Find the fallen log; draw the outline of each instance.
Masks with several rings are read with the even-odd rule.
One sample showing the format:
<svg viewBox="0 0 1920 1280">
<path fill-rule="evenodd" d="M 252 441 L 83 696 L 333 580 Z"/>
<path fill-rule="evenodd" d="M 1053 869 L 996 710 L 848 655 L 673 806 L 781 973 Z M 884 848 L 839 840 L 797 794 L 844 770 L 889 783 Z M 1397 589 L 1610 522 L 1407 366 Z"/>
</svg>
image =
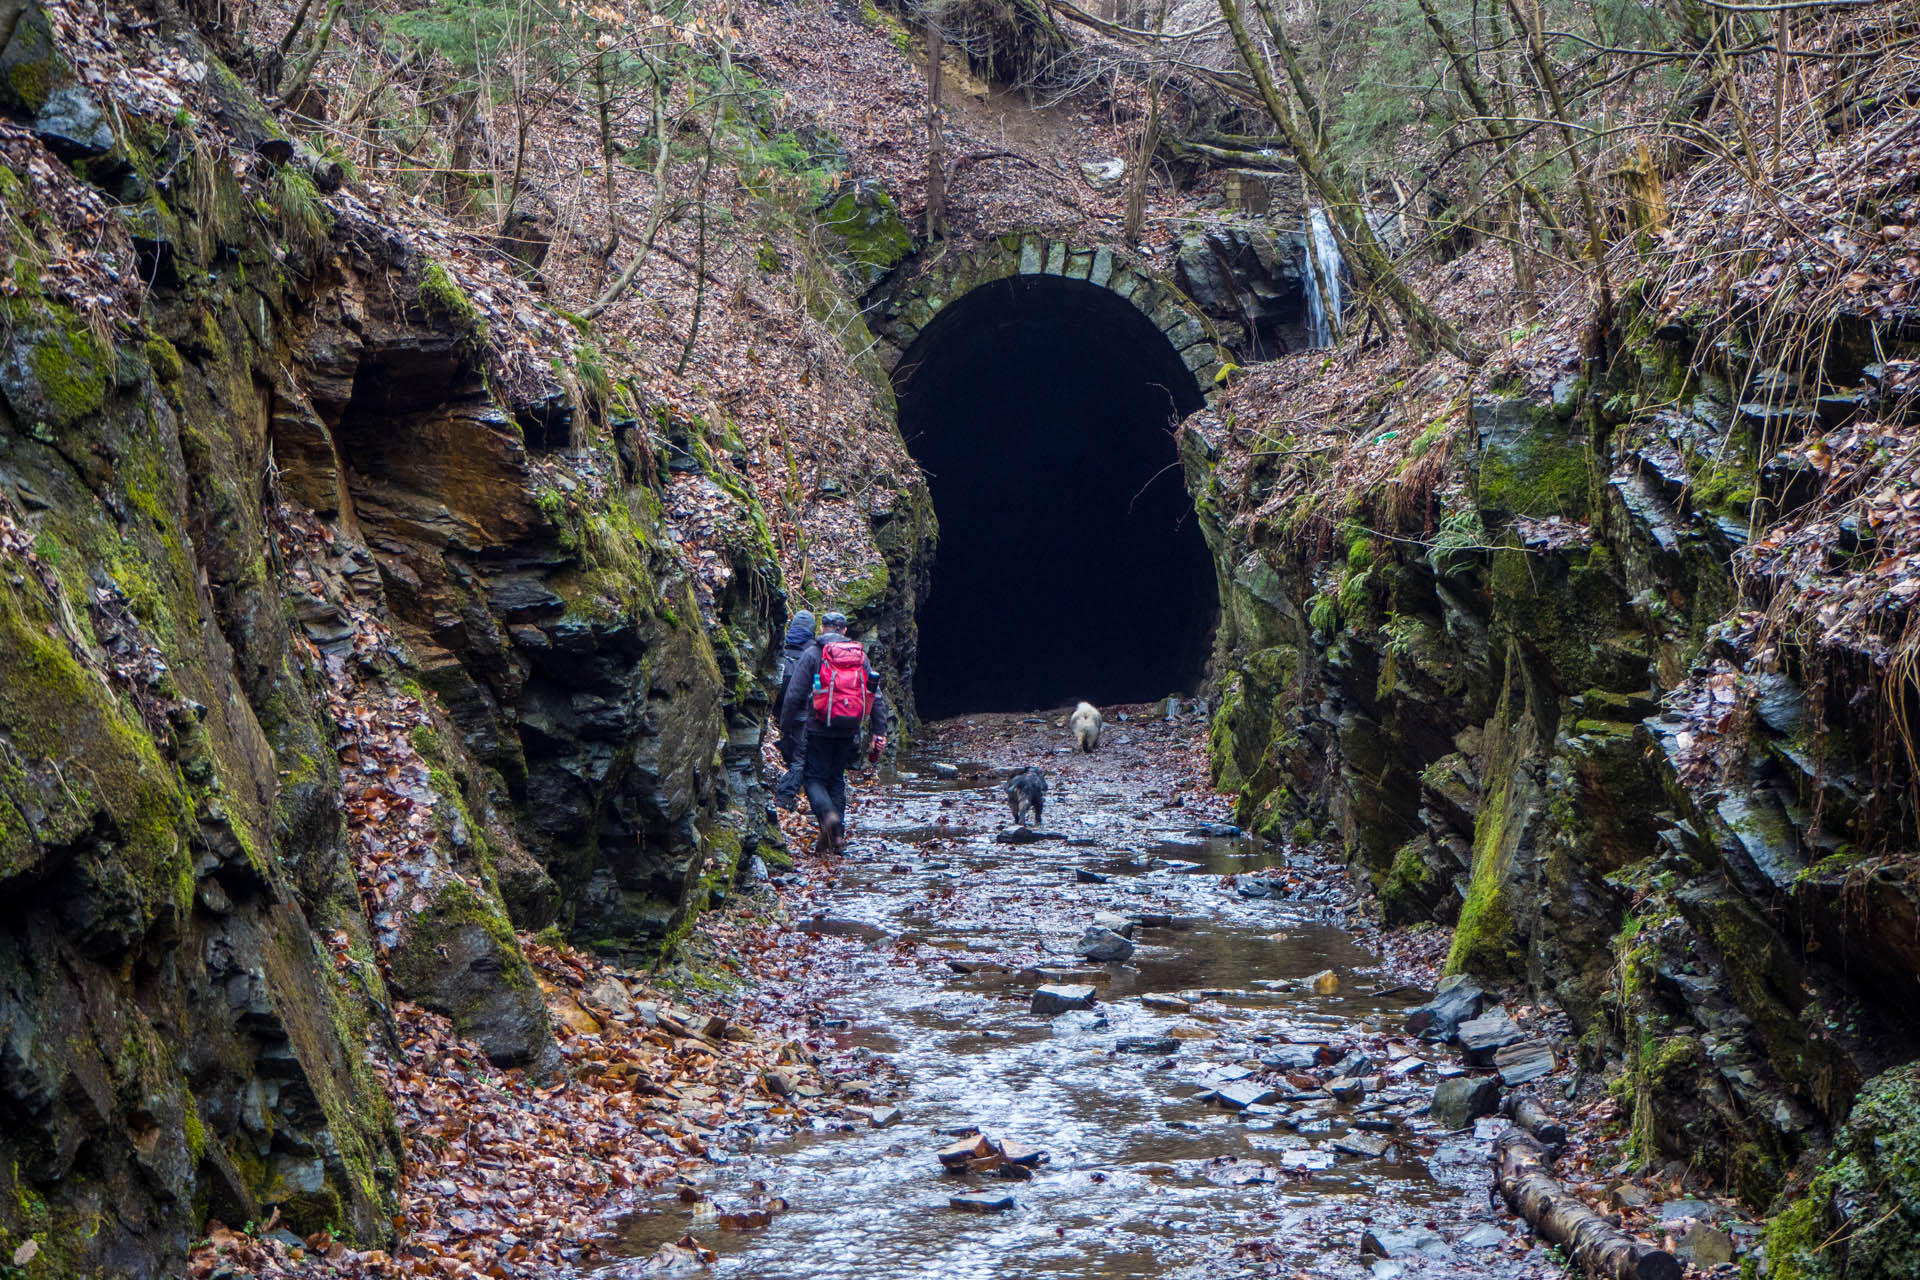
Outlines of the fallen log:
<svg viewBox="0 0 1920 1280">
<path fill-rule="evenodd" d="M 1548 1149 L 1555 1158 L 1566 1145 L 1567 1133 L 1565 1126 L 1557 1122 L 1534 1095 L 1527 1093 L 1513 1093 L 1502 1102 L 1501 1111 Z"/>
<path fill-rule="evenodd" d="M 1564 1190 L 1547 1170 L 1547 1150 L 1529 1134 L 1516 1127 L 1497 1141 L 1494 1155 L 1496 1186 L 1512 1211 L 1524 1218 L 1541 1238 L 1564 1247 L 1573 1262 L 1597 1280 L 1680 1280 L 1682 1267 L 1672 1254 L 1623 1232 Z"/>
</svg>

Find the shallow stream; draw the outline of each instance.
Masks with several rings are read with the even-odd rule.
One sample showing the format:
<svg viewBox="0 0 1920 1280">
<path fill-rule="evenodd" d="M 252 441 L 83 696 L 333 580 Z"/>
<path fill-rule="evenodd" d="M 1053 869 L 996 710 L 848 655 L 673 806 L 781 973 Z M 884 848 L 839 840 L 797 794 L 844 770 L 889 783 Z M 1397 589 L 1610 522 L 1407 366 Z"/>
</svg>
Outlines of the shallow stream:
<svg viewBox="0 0 1920 1280">
<path fill-rule="evenodd" d="M 1089 1277 L 1256 1275 L 1518 1274 L 1528 1266 L 1510 1219 L 1487 1208 L 1486 1142 L 1433 1132 L 1423 1115 L 1436 1075 L 1452 1069 L 1400 1035 L 1400 1014 L 1423 995 L 1394 981 L 1345 922 L 1337 878 L 1324 865 L 1246 840 L 1186 835 L 1202 815 L 1168 805 L 1182 780 L 1168 750 L 1191 725 L 1139 724 L 1091 757 L 1053 754 L 1050 728 L 1015 718 L 976 718 L 973 734 L 1006 739 L 991 765 L 936 779 L 931 764 L 959 758 L 939 734 L 893 783 L 856 802 L 850 854 L 793 932 L 808 938 L 822 1036 L 873 1070 L 871 1105 L 885 1126 L 818 1132 L 731 1156 L 682 1197 L 663 1196 L 629 1220 L 619 1246 L 635 1260 L 689 1231 L 719 1253 L 715 1275 L 746 1277 Z M 1013 846 L 992 841 L 1007 816 L 998 781 L 1007 765 L 1039 758 L 1053 779 L 1045 829 L 1062 837 Z M 1046 1151 L 1031 1179 L 943 1172 L 935 1153 L 970 1127 Z M 1097 911 L 1138 918 L 1129 960 L 1101 965 L 1080 960 L 1072 947 Z M 714 1231 L 698 1201 L 752 1196 L 762 1185 L 790 1206 L 763 1229 Z M 1034 988 L 1046 982 L 1094 986 L 1097 1004 L 1049 1018 L 1029 1012 Z M 1354 1051 L 1368 1055 L 1366 1096 L 1338 1102 L 1323 1086 L 1333 1062 Z M 1241 1078 L 1275 1086 L 1276 1100 L 1238 1112 L 1209 1097 L 1211 1088 Z M 1388 1260 L 1360 1252 L 1367 1228 L 1409 1231 L 1421 1241 Z M 963 1213 L 950 1199 L 972 1191 L 1013 1196 L 1011 1209 Z M 1302 981 L 1330 970 L 1338 988 L 1320 995 Z M 1173 996 L 1191 1006 L 1147 1007 L 1141 996 Z M 1171 1040 L 1139 1053 L 1124 1041 Z M 605 1274 L 643 1275 L 632 1260 Z"/>
</svg>

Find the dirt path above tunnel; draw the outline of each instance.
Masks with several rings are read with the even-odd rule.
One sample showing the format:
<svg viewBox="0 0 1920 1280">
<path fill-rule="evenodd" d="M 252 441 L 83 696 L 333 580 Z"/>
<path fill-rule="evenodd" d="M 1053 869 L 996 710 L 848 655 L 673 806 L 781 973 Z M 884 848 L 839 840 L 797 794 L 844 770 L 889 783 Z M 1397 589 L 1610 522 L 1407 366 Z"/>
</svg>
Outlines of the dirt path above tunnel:
<svg viewBox="0 0 1920 1280">
<path fill-rule="evenodd" d="M 1224 802 L 1204 789 L 1204 717 L 1168 718 L 1139 708 L 1111 716 L 1099 751 L 1070 752 L 1059 717 L 979 716 L 935 725 L 895 777 L 857 787 L 847 858 L 806 862 L 784 888 L 791 918 L 756 998 L 806 1018 L 832 1088 L 853 1103 L 852 1121 L 772 1140 L 665 1189 L 629 1219 L 608 1276 L 649 1275 L 687 1232 L 715 1251 L 714 1274 L 765 1278 L 827 1276 L 1527 1275 L 1555 1268 L 1488 1199 L 1490 1138 L 1504 1120 L 1452 1132 L 1426 1114 L 1437 1078 L 1461 1075 L 1451 1053 L 1401 1035 L 1404 1011 L 1422 998 L 1378 959 L 1340 873 L 1312 856 L 1247 841 L 1223 823 Z M 1042 838 L 1010 844 L 1001 781 L 1012 766 L 1034 762 L 1050 774 Z M 1037 1147 L 1038 1163 L 1004 1169 L 991 1151 L 970 1170 L 944 1172 L 937 1153 L 978 1133 L 1013 1156 Z M 1130 936 L 1125 960 L 1093 963 L 1075 950 L 1096 920 Z M 1079 1007 L 1035 1012 L 1040 987 Z M 761 1207 L 771 1224 L 729 1231 Z"/>
</svg>

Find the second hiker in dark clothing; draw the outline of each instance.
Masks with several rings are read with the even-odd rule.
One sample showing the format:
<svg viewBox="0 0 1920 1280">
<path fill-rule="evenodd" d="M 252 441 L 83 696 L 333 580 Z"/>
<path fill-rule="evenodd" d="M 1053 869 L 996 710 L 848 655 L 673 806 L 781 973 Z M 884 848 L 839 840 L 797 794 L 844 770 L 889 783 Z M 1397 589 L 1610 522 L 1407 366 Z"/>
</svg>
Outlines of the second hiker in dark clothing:
<svg viewBox="0 0 1920 1280">
<path fill-rule="evenodd" d="M 784 710 L 788 683 L 799 660 L 815 642 L 815 619 L 811 612 L 803 610 L 795 614 L 786 632 L 784 640 L 785 651 L 775 703 L 776 716 L 780 717 L 778 749 L 785 768 L 774 789 L 775 803 L 782 808 L 796 808 L 802 784 L 805 732 L 804 719 L 790 732 L 785 721 Z"/>
<path fill-rule="evenodd" d="M 785 686 L 780 715 L 783 736 L 805 734 L 803 777 L 808 799 L 820 828 L 816 852 L 839 852 L 845 845 L 846 770 L 857 761 L 862 729 L 871 726 L 870 760 L 878 760 L 886 744 L 887 712 L 877 673 L 867 664 L 863 647 L 845 637 L 846 617 L 836 612 L 825 614 L 821 636 L 798 657 Z"/>
</svg>

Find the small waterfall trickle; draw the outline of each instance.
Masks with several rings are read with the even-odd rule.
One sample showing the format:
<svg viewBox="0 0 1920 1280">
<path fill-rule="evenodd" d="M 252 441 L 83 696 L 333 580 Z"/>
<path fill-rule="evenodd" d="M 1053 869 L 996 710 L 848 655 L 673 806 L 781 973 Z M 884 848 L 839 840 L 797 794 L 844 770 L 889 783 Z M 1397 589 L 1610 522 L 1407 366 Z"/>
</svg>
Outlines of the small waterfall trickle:
<svg viewBox="0 0 1920 1280">
<path fill-rule="evenodd" d="M 1339 331 L 1342 316 L 1341 275 L 1342 258 L 1326 213 L 1322 207 L 1316 206 L 1309 210 L 1306 230 L 1308 238 L 1306 258 L 1306 301 L 1314 346 L 1322 348 L 1331 346 Z M 1322 281 L 1326 293 L 1323 301 Z"/>
</svg>

